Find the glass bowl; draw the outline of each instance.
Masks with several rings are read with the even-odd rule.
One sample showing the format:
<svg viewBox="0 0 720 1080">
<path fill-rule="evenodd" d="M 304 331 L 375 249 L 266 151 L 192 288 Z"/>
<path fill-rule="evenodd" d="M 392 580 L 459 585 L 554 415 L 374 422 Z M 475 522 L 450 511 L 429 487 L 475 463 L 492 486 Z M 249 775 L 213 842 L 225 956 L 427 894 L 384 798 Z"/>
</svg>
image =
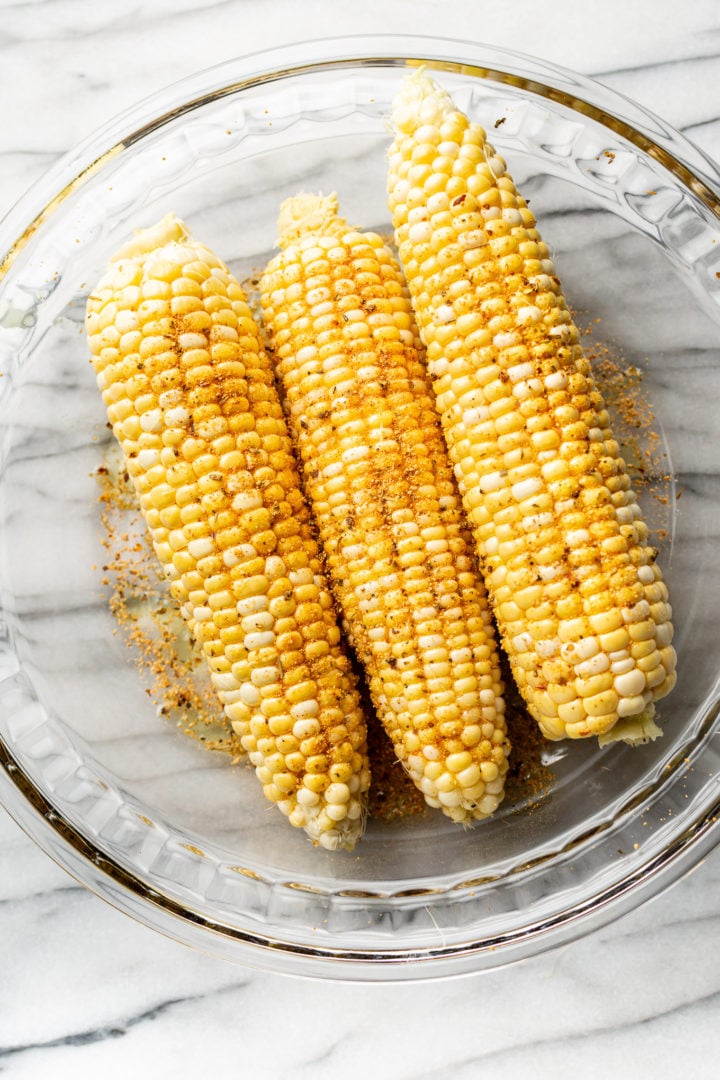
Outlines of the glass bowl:
<svg viewBox="0 0 720 1080">
<path fill-rule="evenodd" d="M 64 159 L 11 213 L 0 228 L 0 793 L 8 810 L 43 848 L 79 880 L 124 912 L 172 937 L 226 958 L 283 972 L 361 980 L 419 979 L 485 970 L 570 940 L 637 906 L 695 865 L 716 841 L 719 788 L 717 613 L 720 609 L 718 440 L 720 279 L 720 179 L 711 161 L 651 113 L 589 80 L 533 59 L 470 42 L 380 35 L 308 43 L 231 61 L 168 89 L 113 122 Z M 110 612 L 98 569 L 104 556 L 96 474 L 110 441 L 83 336 L 84 301 L 107 260 L 132 231 L 174 210 L 245 279 L 265 263 L 273 248 L 278 204 L 299 189 L 339 192 L 345 216 L 364 227 L 388 230 L 384 178 L 389 106 L 407 65 L 423 61 L 488 130 L 536 213 L 578 318 L 620 358 L 620 376 L 642 373 L 642 391 L 652 405 L 657 467 L 645 492 L 672 598 L 679 660 L 679 685 L 658 709 L 665 737 L 643 747 L 548 744 L 541 763 L 553 776 L 546 790 L 509 800 L 495 817 L 465 831 L 432 811 L 391 822 L 373 820 L 353 854 L 317 850 L 265 803 L 257 781 L 223 754 L 207 753 L 156 712 Z"/>
</svg>

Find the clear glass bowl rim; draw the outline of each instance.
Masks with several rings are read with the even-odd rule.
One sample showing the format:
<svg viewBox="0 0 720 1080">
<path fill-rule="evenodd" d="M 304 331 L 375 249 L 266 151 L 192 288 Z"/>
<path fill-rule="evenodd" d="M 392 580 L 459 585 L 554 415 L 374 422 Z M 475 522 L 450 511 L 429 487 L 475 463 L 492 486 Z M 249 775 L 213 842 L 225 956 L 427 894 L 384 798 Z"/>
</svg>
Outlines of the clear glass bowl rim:
<svg viewBox="0 0 720 1080">
<path fill-rule="evenodd" d="M 14 757 L 10 747 L 0 737 L 0 802 L 38 845 L 76 879 L 117 908 L 170 937 L 227 959 L 291 974 L 368 981 L 403 981 L 465 974 L 497 967 L 570 941 L 638 906 L 694 868 L 719 840 L 720 799 L 707 792 L 669 844 L 649 854 L 640 866 L 596 893 L 506 936 L 476 938 L 444 948 L 399 949 L 388 952 L 299 946 L 216 922 L 154 889 L 92 845 L 82 833 L 60 815 Z M 658 161 L 713 214 L 720 219 L 720 172 L 710 158 L 651 111 L 591 79 L 537 58 L 483 43 L 427 36 L 372 34 L 313 40 L 245 55 L 198 72 L 154 94 L 111 120 L 63 157 L 20 199 L 0 223 L 0 285 L 15 256 L 59 205 L 112 157 L 177 114 L 201 106 L 203 102 L 294 74 L 350 64 L 403 66 L 422 61 L 430 67 L 515 86 L 561 103 L 600 122 Z M 716 694 L 702 724 L 706 733 L 718 715 Z"/>
</svg>

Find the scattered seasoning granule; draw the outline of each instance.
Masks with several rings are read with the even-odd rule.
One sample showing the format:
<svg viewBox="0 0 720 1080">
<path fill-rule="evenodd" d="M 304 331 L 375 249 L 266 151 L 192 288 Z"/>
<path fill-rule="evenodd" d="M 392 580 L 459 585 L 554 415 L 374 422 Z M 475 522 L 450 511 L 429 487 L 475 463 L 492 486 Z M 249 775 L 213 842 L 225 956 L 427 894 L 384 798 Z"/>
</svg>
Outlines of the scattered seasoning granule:
<svg viewBox="0 0 720 1080">
<path fill-rule="evenodd" d="M 209 679 L 206 675 L 199 650 L 195 647 L 159 572 L 158 564 L 118 447 L 111 443 L 104 463 L 95 471 L 101 490 L 99 497 L 103 530 L 102 545 L 106 553 L 101 584 L 109 590 L 109 607 L 117 622 L 117 630 L 124 639 L 140 672 L 149 683 L 145 691 L 155 704 L 159 715 L 169 718 L 186 733 L 206 746 L 239 757 L 244 754 L 239 739 L 226 722 Z"/>
<path fill-rule="evenodd" d="M 671 511 L 670 505 L 673 478 L 670 473 L 653 409 L 643 385 L 643 370 L 636 365 L 629 364 L 617 349 L 596 337 L 584 348 L 592 367 L 594 376 L 602 393 L 611 416 L 613 432 L 621 447 L 636 495 L 643 497 L 644 516 L 651 536 L 658 545 L 670 538 L 666 527 Z M 585 336 L 597 335 L 596 325 L 585 327 Z"/>
<path fill-rule="evenodd" d="M 368 733 L 368 749 L 371 765 L 371 781 L 368 808 L 369 817 L 387 824 L 410 816 L 421 815 L 427 816 L 430 812 L 421 794 L 412 781 L 398 763 L 392 744 L 374 713 L 369 706 L 366 710 Z"/>
<path fill-rule="evenodd" d="M 505 803 L 510 810 L 514 807 L 531 812 L 538 806 L 543 797 L 550 792 L 555 777 L 553 772 L 542 761 L 542 750 L 548 745 L 538 726 L 529 714 L 509 678 L 506 682 L 506 715 L 509 733 L 512 740 L 512 749 L 506 781 Z"/>
</svg>

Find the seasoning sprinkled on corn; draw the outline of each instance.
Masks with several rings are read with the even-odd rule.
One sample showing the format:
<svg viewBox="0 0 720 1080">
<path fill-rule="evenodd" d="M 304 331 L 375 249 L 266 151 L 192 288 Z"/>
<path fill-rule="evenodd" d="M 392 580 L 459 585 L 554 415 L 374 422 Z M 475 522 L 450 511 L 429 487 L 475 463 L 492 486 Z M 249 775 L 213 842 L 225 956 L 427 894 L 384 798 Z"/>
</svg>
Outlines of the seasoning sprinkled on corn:
<svg viewBox="0 0 720 1080">
<path fill-rule="evenodd" d="M 515 678 L 531 712 L 548 738 L 600 736 L 640 741 L 660 733 L 653 720 L 654 702 L 673 689 L 676 663 L 669 598 L 602 398 L 595 385 L 548 252 L 531 213 L 481 129 L 458 110 L 449 95 L 421 69 L 407 78 L 393 108 L 395 138 L 390 152 L 388 190 L 396 238 L 422 336 L 447 442 L 485 573 L 488 589 Z"/>
<path fill-rule="evenodd" d="M 121 445 L 156 552 L 192 632 L 204 651 L 215 688 L 270 801 L 317 843 L 327 848 L 352 848 L 362 831 L 369 778 L 364 719 L 349 658 L 343 649 L 330 593 L 325 583 L 272 371 L 241 287 L 214 253 L 191 237 L 183 223 L 170 215 L 153 228 L 141 231 L 114 259 L 89 299 L 86 324 L 92 360 L 114 432 Z"/>
<path fill-rule="evenodd" d="M 279 222 L 281 251 L 270 263 L 261 282 L 263 310 L 303 464 L 306 487 L 319 528 L 329 573 L 355 648 L 368 673 L 372 697 L 398 758 L 430 804 L 460 823 L 487 816 L 496 809 L 503 795 L 508 750 L 498 658 L 488 607 L 424 365 L 405 283 L 395 258 L 377 234 L 358 232 L 339 216 L 336 197 L 300 196 L 283 204 Z"/>
</svg>

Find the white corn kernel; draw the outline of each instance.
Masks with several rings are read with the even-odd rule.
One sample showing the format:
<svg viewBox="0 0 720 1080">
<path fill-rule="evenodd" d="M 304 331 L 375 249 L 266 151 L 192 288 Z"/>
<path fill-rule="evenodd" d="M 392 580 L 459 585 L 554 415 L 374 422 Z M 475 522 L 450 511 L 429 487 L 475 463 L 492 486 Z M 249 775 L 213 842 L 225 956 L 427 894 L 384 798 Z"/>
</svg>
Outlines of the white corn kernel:
<svg viewBox="0 0 720 1080">
<path fill-rule="evenodd" d="M 142 430 L 148 433 L 155 433 L 161 430 L 163 423 L 163 415 L 161 409 L 157 408 L 143 413 L 140 417 L 140 423 Z"/>
<path fill-rule="evenodd" d="M 641 693 L 645 688 L 646 683 L 645 676 L 641 670 L 635 669 L 614 677 L 614 686 L 617 692 L 623 697 L 632 697 Z"/>
<path fill-rule="evenodd" d="M 610 668 L 610 662 L 606 653 L 599 652 L 589 659 L 581 662 L 575 666 L 575 674 L 580 677 L 585 678 L 605 672 Z"/>
<path fill-rule="evenodd" d="M 254 686 L 261 687 L 281 682 L 281 672 L 279 668 L 273 665 L 267 665 L 269 666 L 259 667 L 254 670 L 251 675 L 251 679 Z"/>
<path fill-rule="evenodd" d="M 189 541 L 188 552 L 194 559 L 199 560 L 213 554 L 215 550 L 215 545 L 212 539 L 208 537 Z"/>
<path fill-rule="evenodd" d="M 272 646 L 275 640 L 275 633 L 271 631 L 262 631 L 260 632 L 254 632 L 246 634 L 244 640 L 244 647 L 249 651 L 265 648 Z"/>
<path fill-rule="evenodd" d="M 258 688 L 250 683 L 245 682 L 240 687 L 240 696 L 242 701 L 247 705 L 252 707 L 256 706 L 260 703 L 261 697 Z"/>
<path fill-rule="evenodd" d="M 621 697 L 617 707 L 617 713 L 619 717 L 623 717 L 634 716 L 642 712 L 646 704 L 645 697 L 641 694 L 630 697 Z"/>
</svg>

